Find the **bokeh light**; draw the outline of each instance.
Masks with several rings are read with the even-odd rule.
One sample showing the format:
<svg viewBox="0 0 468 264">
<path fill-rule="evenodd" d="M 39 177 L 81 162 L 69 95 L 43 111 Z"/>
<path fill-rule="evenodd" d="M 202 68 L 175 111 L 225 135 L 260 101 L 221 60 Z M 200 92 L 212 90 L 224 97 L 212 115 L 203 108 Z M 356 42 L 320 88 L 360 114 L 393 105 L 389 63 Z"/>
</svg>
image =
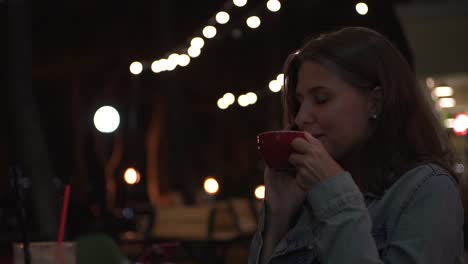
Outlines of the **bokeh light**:
<svg viewBox="0 0 468 264">
<path fill-rule="evenodd" d="M 175 53 L 173 53 L 167 58 L 166 63 L 166 70 L 170 71 L 174 70 L 177 66 L 178 64 L 178 60 L 180 55 Z"/>
<path fill-rule="evenodd" d="M 103 133 L 111 133 L 115 131 L 118 127 L 120 122 L 120 117 L 118 112 L 114 107 L 110 106 L 102 106 L 95 112 L 93 120 L 95 126 L 97 130 Z"/>
<path fill-rule="evenodd" d="M 281 3 L 277 0 L 269 0 L 267 3 L 267 7 L 271 12 L 275 12 L 279 11 L 281 7 Z"/>
<path fill-rule="evenodd" d="M 234 103 L 235 101 L 235 96 L 231 93 L 225 93 L 223 97 L 225 102 L 229 104 L 230 105 Z"/>
<path fill-rule="evenodd" d="M 236 5 L 238 7 L 242 7 L 246 5 L 247 4 L 247 0 L 233 0 L 234 5 Z"/>
<path fill-rule="evenodd" d="M 254 192 L 255 197 L 260 200 L 265 198 L 265 186 L 263 185 L 261 185 L 257 187 Z"/>
<path fill-rule="evenodd" d="M 252 16 L 248 18 L 247 18 L 246 22 L 248 26 L 249 27 L 253 29 L 258 28 L 260 26 L 261 22 L 260 18 L 257 16 Z"/>
<path fill-rule="evenodd" d="M 468 114 L 464 113 L 460 113 L 462 114 L 457 114 L 454 119 L 453 126 L 453 130 L 455 134 L 460 136 L 465 135 L 467 134 L 468 128 Z"/>
<path fill-rule="evenodd" d="M 218 108 L 222 110 L 224 110 L 228 108 L 230 104 L 226 101 L 224 97 L 219 99 L 218 98 L 217 104 Z"/>
<path fill-rule="evenodd" d="M 204 183 L 204 188 L 205 192 L 212 195 L 217 193 L 219 190 L 219 185 L 215 178 L 207 178 Z"/>
<path fill-rule="evenodd" d="M 368 12 L 368 7 L 366 3 L 360 2 L 361 3 L 357 3 L 355 7 L 357 13 L 361 15 L 366 15 Z"/>
<path fill-rule="evenodd" d="M 439 107 L 444 108 L 450 108 L 455 107 L 456 103 L 456 100 L 453 98 L 440 98 L 438 101 Z"/>
<path fill-rule="evenodd" d="M 203 38 L 199 37 L 194 37 L 191 41 L 190 43 L 191 47 L 192 47 L 200 49 L 203 47 L 205 42 L 204 42 Z"/>
<path fill-rule="evenodd" d="M 139 75 L 143 70 L 143 66 L 141 62 L 136 61 L 132 63 L 131 64 L 129 68 L 131 73 L 135 75 Z"/>
<path fill-rule="evenodd" d="M 223 11 L 221 11 L 217 13 L 215 17 L 216 21 L 220 24 L 226 24 L 230 19 L 230 17 L 228 13 Z"/>
<path fill-rule="evenodd" d="M 206 26 L 202 31 L 203 35 L 207 38 L 210 39 L 215 37 L 217 33 L 217 31 L 215 27 L 213 26 Z"/>
<path fill-rule="evenodd" d="M 237 103 L 238 101 L 238 103 L 241 107 L 245 107 L 249 105 L 249 101 L 247 97 L 245 96 L 247 95 L 240 95 L 238 98 Z"/>
<path fill-rule="evenodd" d="M 453 95 L 453 88 L 449 86 L 437 86 L 439 87 L 435 87 L 433 92 L 436 97 L 449 97 Z"/>
<path fill-rule="evenodd" d="M 282 83 L 281 83 L 277 80 L 272 80 L 271 82 L 270 80 L 269 87 L 270 91 L 274 92 L 275 93 L 279 92 L 279 90 L 280 92 L 282 87 Z"/>
<path fill-rule="evenodd" d="M 164 63 L 162 61 L 158 60 L 154 61 L 151 65 L 151 69 L 154 73 L 158 73 L 163 71 L 165 70 Z"/>
<path fill-rule="evenodd" d="M 138 183 L 140 180 L 140 174 L 135 168 L 129 167 L 131 168 L 127 168 L 124 173 L 124 178 L 125 182 L 129 185 L 133 185 Z"/>
<path fill-rule="evenodd" d="M 248 104 L 251 105 L 256 103 L 258 98 L 256 94 L 252 92 L 250 92 L 245 95 L 245 96 L 247 99 Z"/>
<path fill-rule="evenodd" d="M 444 124 L 446 128 L 453 128 L 454 122 L 455 119 L 453 118 L 448 118 L 444 120 Z"/>
<path fill-rule="evenodd" d="M 179 66 L 183 67 L 187 66 L 190 62 L 191 61 L 190 57 L 186 54 L 183 54 L 179 55 L 179 56 L 177 60 Z"/>
<path fill-rule="evenodd" d="M 454 169 L 455 173 L 462 174 L 464 173 L 464 169 L 465 169 L 463 164 L 461 163 L 457 163 L 454 165 Z"/>
<path fill-rule="evenodd" d="M 426 83 L 427 87 L 431 89 L 434 88 L 435 84 L 435 80 L 433 78 L 429 77 L 427 78 L 426 79 Z"/>
<path fill-rule="evenodd" d="M 195 58 L 199 56 L 201 52 L 201 49 L 193 46 L 192 46 L 188 48 L 187 52 L 190 57 Z"/>
</svg>

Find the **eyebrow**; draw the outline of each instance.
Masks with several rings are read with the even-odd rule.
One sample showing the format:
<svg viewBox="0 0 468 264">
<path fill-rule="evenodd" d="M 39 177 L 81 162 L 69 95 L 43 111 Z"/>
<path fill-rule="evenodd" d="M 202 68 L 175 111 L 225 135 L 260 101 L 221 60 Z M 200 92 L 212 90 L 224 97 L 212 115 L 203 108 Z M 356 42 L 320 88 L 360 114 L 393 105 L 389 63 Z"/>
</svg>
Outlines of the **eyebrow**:
<svg viewBox="0 0 468 264">
<path fill-rule="evenodd" d="M 318 91 L 319 90 L 325 89 L 328 87 L 317 85 L 319 86 L 313 86 L 309 88 L 306 88 L 306 93 L 314 93 Z M 296 91 L 298 90 L 296 88 L 295 95 L 296 97 L 300 96 L 304 96 Z"/>
</svg>

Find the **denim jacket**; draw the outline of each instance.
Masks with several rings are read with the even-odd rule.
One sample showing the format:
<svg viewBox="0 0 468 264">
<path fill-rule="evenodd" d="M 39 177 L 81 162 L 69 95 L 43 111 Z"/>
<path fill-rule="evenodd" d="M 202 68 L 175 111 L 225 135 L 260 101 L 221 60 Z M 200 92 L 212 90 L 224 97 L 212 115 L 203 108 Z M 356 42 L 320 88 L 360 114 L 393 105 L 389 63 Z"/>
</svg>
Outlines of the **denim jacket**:
<svg viewBox="0 0 468 264">
<path fill-rule="evenodd" d="M 338 264 L 345 263 L 368 264 L 372 263 L 403 264 L 446 264 L 459 263 L 464 251 L 463 232 L 464 215 L 461 199 L 456 182 L 445 169 L 433 164 L 424 164 L 408 171 L 380 196 L 361 193 L 349 173 L 343 173 L 320 182 L 310 189 L 296 223 L 285 235 L 277 245 L 268 262 L 273 264 L 292 263 L 323 263 Z M 249 264 L 259 263 L 263 243 L 262 239 L 265 221 L 264 207 L 261 212 L 258 228 L 252 240 L 249 255 Z"/>
</svg>

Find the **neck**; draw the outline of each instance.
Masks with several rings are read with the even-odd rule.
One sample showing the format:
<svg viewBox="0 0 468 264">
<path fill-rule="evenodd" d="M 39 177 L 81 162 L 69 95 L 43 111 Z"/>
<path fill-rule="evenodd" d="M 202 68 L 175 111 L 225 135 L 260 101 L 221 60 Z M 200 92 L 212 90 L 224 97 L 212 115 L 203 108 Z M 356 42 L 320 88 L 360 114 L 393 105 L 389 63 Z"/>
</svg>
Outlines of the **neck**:
<svg viewBox="0 0 468 264">
<path fill-rule="evenodd" d="M 352 174 L 352 175 L 357 172 L 358 168 L 357 162 L 355 158 L 346 158 L 338 161 L 338 162 L 343 168 L 344 169 Z"/>
<path fill-rule="evenodd" d="M 356 183 L 361 189 L 362 185 L 361 187 L 362 175 L 362 165 L 363 167 L 362 161 L 362 157 L 356 153 L 352 153 L 354 154 L 348 155 L 344 158 L 340 159 L 338 162 L 341 166 L 344 169 L 349 172 Z"/>
</svg>

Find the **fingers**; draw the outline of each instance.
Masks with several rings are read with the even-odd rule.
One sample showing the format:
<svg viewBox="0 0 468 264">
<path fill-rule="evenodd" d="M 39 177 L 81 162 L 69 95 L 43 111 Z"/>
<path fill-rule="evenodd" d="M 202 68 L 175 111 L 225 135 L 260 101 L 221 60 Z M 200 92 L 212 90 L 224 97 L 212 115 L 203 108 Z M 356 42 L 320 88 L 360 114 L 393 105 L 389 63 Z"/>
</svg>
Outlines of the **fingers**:
<svg viewBox="0 0 468 264">
<path fill-rule="evenodd" d="M 309 179 L 308 181 L 308 177 L 313 177 L 314 175 L 309 172 L 304 166 L 305 159 L 306 159 L 304 155 L 296 154 L 292 154 L 289 159 L 289 162 L 292 164 L 297 168 L 297 172 L 295 176 L 295 182 L 297 186 L 301 191 L 306 192 L 307 192 L 311 185 Z"/>
<path fill-rule="evenodd" d="M 305 139 L 303 138 L 298 138 L 294 139 L 291 143 L 291 147 L 297 152 L 302 153 L 312 153 L 313 149 L 312 148 L 313 145 L 321 144 L 319 140 L 315 138 L 307 132 L 305 132 Z"/>
<path fill-rule="evenodd" d="M 319 141 L 309 133 L 307 132 L 303 133 L 305 134 L 305 139 L 310 142 L 314 142 Z"/>
<path fill-rule="evenodd" d="M 291 142 L 291 146 L 293 149 L 295 151 L 299 153 L 307 153 L 309 148 L 310 148 L 310 145 L 305 139 L 301 138 L 296 138 Z"/>
<path fill-rule="evenodd" d="M 304 163 L 304 155 L 298 154 L 293 154 L 295 153 L 291 154 L 288 160 L 289 162 L 297 168 L 299 165 Z"/>
</svg>

